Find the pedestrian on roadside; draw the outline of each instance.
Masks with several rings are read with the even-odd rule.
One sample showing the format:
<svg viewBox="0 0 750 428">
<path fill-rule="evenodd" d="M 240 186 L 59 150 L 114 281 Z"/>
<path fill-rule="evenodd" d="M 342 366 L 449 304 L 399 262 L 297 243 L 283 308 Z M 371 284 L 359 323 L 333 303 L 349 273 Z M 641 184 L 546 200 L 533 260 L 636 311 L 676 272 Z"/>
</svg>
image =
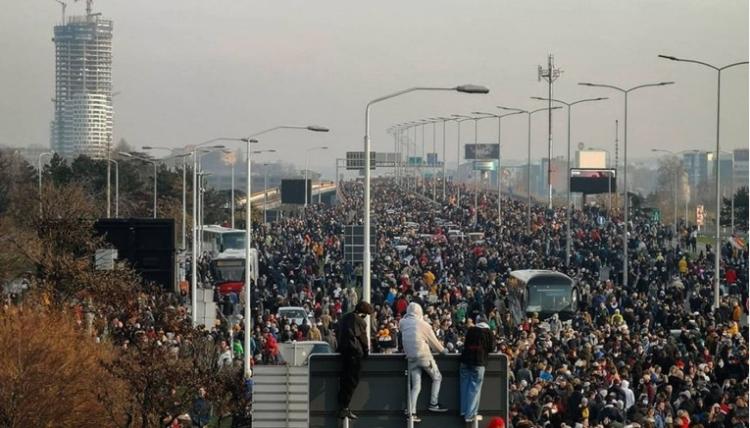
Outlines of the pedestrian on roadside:
<svg viewBox="0 0 750 428">
<path fill-rule="evenodd" d="M 193 427 L 202 428 L 206 427 L 210 421 L 211 411 L 211 404 L 206 397 L 206 390 L 202 387 L 198 389 L 198 395 L 193 400 L 189 415 Z"/>
<path fill-rule="evenodd" d="M 369 351 L 369 346 L 367 338 L 367 325 L 365 318 L 374 313 L 372 306 L 365 301 L 361 301 L 356 306 L 353 312 L 349 312 L 343 316 L 340 322 L 337 340 L 342 367 L 338 397 L 339 409 L 339 418 L 357 419 L 356 415 L 348 408 L 354 391 L 358 386 L 362 359 L 367 358 Z"/>
<path fill-rule="evenodd" d="M 401 331 L 404 351 L 408 360 L 408 368 L 411 380 L 411 398 L 410 409 L 412 420 L 416 422 L 421 422 L 416 413 L 416 406 L 421 389 L 421 378 L 423 369 L 432 379 L 430 401 L 428 409 L 433 412 L 444 412 L 448 410 L 438 402 L 442 376 L 432 354 L 431 349 L 442 354 L 447 352 L 436 336 L 430 324 L 423 319 L 423 311 L 419 304 L 413 302 L 408 305 L 405 316 L 398 325 Z"/>
<path fill-rule="evenodd" d="M 460 369 L 460 414 L 465 417 L 465 422 L 469 423 L 482 420 L 478 412 L 485 369 L 489 353 L 494 352 L 496 345 L 495 339 L 484 315 L 477 315 L 476 320 L 476 325 L 468 329 L 461 358 Z"/>
</svg>

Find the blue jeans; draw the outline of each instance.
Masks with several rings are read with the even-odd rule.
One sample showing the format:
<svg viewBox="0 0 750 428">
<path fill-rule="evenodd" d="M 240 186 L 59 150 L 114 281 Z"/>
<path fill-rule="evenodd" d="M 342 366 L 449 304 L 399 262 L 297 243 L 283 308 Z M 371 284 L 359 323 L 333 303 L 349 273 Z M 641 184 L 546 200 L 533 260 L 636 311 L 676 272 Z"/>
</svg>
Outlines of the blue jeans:
<svg viewBox="0 0 750 428">
<path fill-rule="evenodd" d="M 470 419 L 476 416 L 478 412 L 481 391 L 485 370 L 485 366 L 470 366 L 463 363 L 460 366 L 460 404 L 461 414 L 466 419 Z"/>
<path fill-rule="evenodd" d="M 410 393 L 412 400 L 410 404 L 410 410 L 412 414 L 416 414 L 416 407 L 418 398 L 421 391 L 422 375 L 423 370 L 431 377 L 432 381 L 430 400 L 430 405 L 437 405 L 442 378 L 441 374 L 434 359 L 423 361 L 408 359 L 408 368 L 410 373 L 411 383 L 411 391 Z"/>
</svg>

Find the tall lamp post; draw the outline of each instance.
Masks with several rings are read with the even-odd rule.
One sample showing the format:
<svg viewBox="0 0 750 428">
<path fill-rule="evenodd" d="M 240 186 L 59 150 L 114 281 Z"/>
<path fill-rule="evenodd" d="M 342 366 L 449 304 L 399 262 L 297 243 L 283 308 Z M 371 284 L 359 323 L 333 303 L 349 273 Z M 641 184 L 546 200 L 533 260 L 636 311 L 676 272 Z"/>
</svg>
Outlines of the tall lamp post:
<svg viewBox="0 0 750 428">
<path fill-rule="evenodd" d="M 628 232 L 629 210 L 629 202 L 627 173 L 628 169 L 627 158 L 628 112 L 628 97 L 629 93 L 643 88 L 664 86 L 674 84 L 674 82 L 668 81 L 648 84 L 644 84 L 625 89 L 616 86 L 605 84 L 598 84 L 586 82 L 580 82 L 579 85 L 593 87 L 607 88 L 621 92 L 624 96 L 624 118 L 623 161 L 624 203 L 624 215 L 623 234 L 622 238 L 623 244 L 623 286 L 627 287 L 628 281 Z"/>
<path fill-rule="evenodd" d="M 156 219 L 157 217 L 157 173 L 158 175 L 157 166 L 157 161 L 135 155 L 131 153 L 125 152 L 119 152 L 120 155 L 130 158 L 139 160 L 147 163 L 151 163 L 154 169 L 153 180 L 153 218 Z"/>
<path fill-rule="evenodd" d="M 268 173 L 268 167 L 273 164 L 267 163 L 263 163 L 264 171 L 264 192 L 263 221 L 264 225 L 267 221 L 267 201 Z"/>
<path fill-rule="evenodd" d="M 198 280 L 197 273 L 198 247 L 198 211 L 198 200 L 200 189 L 198 182 L 198 165 L 199 147 L 221 141 L 243 141 L 240 139 L 234 138 L 218 137 L 195 145 L 186 147 L 191 153 L 193 161 L 193 168 L 192 216 L 191 233 L 192 237 L 191 260 L 191 318 L 193 327 L 197 327 L 197 284 Z M 223 149 L 224 145 L 215 145 L 210 148 L 217 149 Z M 183 219 L 185 216 L 183 209 Z"/>
<path fill-rule="evenodd" d="M 293 126 L 283 125 L 270 128 L 250 135 L 246 138 L 239 139 L 247 144 L 247 172 L 246 182 L 247 200 L 245 205 L 246 212 L 245 258 L 246 262 L 244 291 L 245 293 L 245 308 L 244 315 L 245 325 L 244 346 L 245 354 L 243 358 L 245 377 L 250 379 L 251 375 L 251 369 L 250 340 L 252 331 L 251 296 L 251 278 L 249 266 L 251 245 L 252 231 L 251 205 L 250 201 L 251 189 L 251 144 L 259 142 L 255 137 L 278 130 L 285 129 L 305 130 L 315 132 L 329 132 L 328 128 L 315 125 L 305 126 Z"/>
<path fill-rule="evenodd" d="M 457 197 L 456 202 L 456 206 L 460 207 L 461 196 L 460 179 L 460 175 L 461 143 L 461 123 L 468 120 L 472 120 L 474 117 L 458 114 L 452 114 L 451 116 L 455 121 L 457 125 L 457 160 L 456 175 L 454 179 L 456 186 Z"/>
<path fill-rule="evenodd" d="M 582 103 L 600 101 L 608 99 L 607 97 L 590 98 L 569 102 L 553 98 L 535 97 L 530 97 L 535 100 L 556 102 L 567 106 L 567 140 L 566 163 L 566 186 L 567 190 L 566 209 L 566 267 L 569 263 L 571 254 L 571 206 L 570 175 L 571 164 L 570 160 L 571 154 L 571 110 L 572 106 Z M 551 165 L 551 159 L 549 161 Z M 551 183 L 551 177 L 549 182 Z"/>
<path fill-rule="evenodd" d="M 406 89 L 384 96 L 374 99 L 367 103 L 365 110 L 365 128 L 364 145 L 365 157 L 364 180 L 364 214 L 363 285 L 363 300 L 367 302 L 371 301 L 371 294 L 370 290 L 371 278 L 370 242 L 371 238 L 370 233 L 371 216 L 370 209 L 370 196 L 371 175 L 369 167 L 370 163 L 370 152 L 371 148 L 370 131 L 370 111 L 372 106 L 383 101 L 412 92 L 419 91 L 455 91 L 463 93 L 476 94 L 486 94 L 490 91 L 486 87 L 469 84 L 452 87 L 414 87 Z M 370 330 L 370 318 L 368 315 L 367 322 L 368 347 L 369 346 Z"/>
<path fill-rule="evenodd" d="M 446 196 L 446 170 L 447 166 L 446 157 L 446 122 L 451 121 L 456 119 L 447 117 L 438 117 L 430 119 L 442 122 L 442 185 L 442 199 L 445 200 Z"/>
<path fill-rule="evenodd" d="M 716 153 L 714 165 L 716 202 L 715 239 L 715 247 L 714 300 L 713 305 L 714 309 L 718 309 L 720 305 L 720 266 L 721 254 L 720 221 L 721 213 L 720 174 L 720 116 L 721 74 L 724 70 L 741 65 L 748 64 L 748 60 L 734 63 L 719 67 L 697 60 L 678 58 L 673 56 L 663 55 L 658 55 L 658 57 L 674 61 L 681 62 L 691 63 L 714 69 L 717 73 L 717 94 L 716 117 Z"/>
<path fill-rule="evenodd" d="M 187 157 L 191 155 L 191 151 L 183 154 L 185 156 L 179 156 L 183 158 L 182 179 L 182 220 L 181 224 L 182 230 L 182 251 L 186 251 L 186 175 Z M 174 149 L 163 146 L 142 146 L 142 150 L 150 151 L 151 150 L 162 150 L 171 151 Z M 117 198 L 117 189 L 116 191 L 116 200 Z M 116 213 L 117 211 L 117 205 L 116 207 Z"/>
<path fill-rule="evenodd" d="M 501 157 L 501 121 L 503 117 L 514 115 L 523 113 L 520 111 L 515 111 L 505 114 L 498 114 L 483 112 L 472 112 L 472 114 L 484 115 L 484 118 L 494 117 L 498 119 L 498 153 L 497 180 L 498 192 L 497 209 L 498 215 L 497 222 L 499 231 L 501 231 L 502 221 L 501 209 L 502 207 L 501 197 L 502 193 L 502 183 L 501 176 L 502 178 Z"/>
<path fill-rule="evenodd" d="M 43 152 L 38 155 L 38 184 L 40 204 L 40 215 L 43 209 L 42 206 L 42 178 L 43 174 L 42 167 L 42 158 L 45 156 L 52 156 L 55 152 Z"/>
<path fill-rule="evenodd" d="M 315 147 L 311 147 L 306 150 L 305 163 L 305 174 L 304 172 L 305 183 L 304 187 L 305 191 L 305 196 L 304 207 L 307 207 L 308 203 L 308 179 L 309 157 L 309 152 L 316 150 L 326 150 L 329 148 L 326 146 L 319 146 Z M 312 199 L 312 195 L 309 195 L 309 199 Z M 310 185 L 311 191 L 312 189 L 312 185 Z"/>
<path fill-rule="evenodd" d="M 115 166 L 115 218 L 119 218 L 119 161 L 112 159 L 108 159 L 108 163 L 113 163 Z M 109 202 L 108 205 L 109 207 Z"/>
<path fill-rule="evenodd" d="M 527 114 L 527 189 L 527 226 L 530 232 L 531 230 L 531 118 L 533 114 L 543 111 L 559 109 L 561 107 L 547 107 L 534 110 L 524 110 L 516 108 L 497 106 L 498 109 L 519 113 L 523 113 Z"/>
</svg>

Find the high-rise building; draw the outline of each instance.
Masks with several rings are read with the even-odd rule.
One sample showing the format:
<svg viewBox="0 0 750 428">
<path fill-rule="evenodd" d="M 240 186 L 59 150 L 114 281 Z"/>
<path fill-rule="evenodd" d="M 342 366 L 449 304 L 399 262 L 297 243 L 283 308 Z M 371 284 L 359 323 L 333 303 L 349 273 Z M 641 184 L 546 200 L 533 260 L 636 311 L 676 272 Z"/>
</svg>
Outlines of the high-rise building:
<svg viewBox="0 0 750 428">
<path fill-rule="evenodd" d="M 54 27 L 55 59 L 56 78 L 55 83 L 54 118 L 51 124 L 51 149 L 65 157 L 85 155 L 95 158 L 106 158 L 108 145 L 111 144 L 113 123 L 112 98 L 112 21 L 103 19 L 97 14 L 91 14 L 89 8 L 86 15 L 70 17 L 67 21 Z"/>
<path fill-rule="evenodd" d="M 705 152 L 687 152 L 683 154 L 683 166 L 687 174 L 690 187 L 695 189 L 695 188 L 709 181 L 709 153 Z"/>
<path fill-rule="evenodd" d="M 733 153 L 733 164 L 734 168 L 733 175 L 734 185 L 735 189 L 748 186 L 749 176 L 749 151 L 746 147 L 745 149 L 735 149 Z"/>
</svg>

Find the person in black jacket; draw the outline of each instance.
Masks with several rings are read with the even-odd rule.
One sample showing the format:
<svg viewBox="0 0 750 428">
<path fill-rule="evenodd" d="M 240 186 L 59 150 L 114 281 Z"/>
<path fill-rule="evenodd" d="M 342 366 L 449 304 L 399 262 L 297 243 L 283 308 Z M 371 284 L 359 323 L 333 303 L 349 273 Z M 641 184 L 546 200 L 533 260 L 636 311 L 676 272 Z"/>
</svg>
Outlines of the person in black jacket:
<svg viewBox="0 0 750 428">
<path fill-rule="evenodd" d="M 477 415 L 479 404 L 485 368 L 489 354 L 495 350 L 496 343 L 485 316 L 479 315 L 476 319 L 476 325 L 467 330 L 464 347 L 461 357 L 460 372 L 460 389 L 461 413 L 467 423 L 477 420 L 481 420 L 481 416 Z"/>
<path fill-rule="evenodd" d="M 362 359 L 367 357 L 369 352 L 369 346 L 367 338 L 367 325 L 364 318 L 374 313 L 372 306 L 368 302 L 361 301 L 356 306 L 354 311 L 344 315 L 340 321 L 337 339 L 342 366 L 338 399 L 340 411 L 339 418 L 357 419 L 356 415 L 348 408 L 354 391 L 359 382 L 359 378 Z"/>
</svg>

